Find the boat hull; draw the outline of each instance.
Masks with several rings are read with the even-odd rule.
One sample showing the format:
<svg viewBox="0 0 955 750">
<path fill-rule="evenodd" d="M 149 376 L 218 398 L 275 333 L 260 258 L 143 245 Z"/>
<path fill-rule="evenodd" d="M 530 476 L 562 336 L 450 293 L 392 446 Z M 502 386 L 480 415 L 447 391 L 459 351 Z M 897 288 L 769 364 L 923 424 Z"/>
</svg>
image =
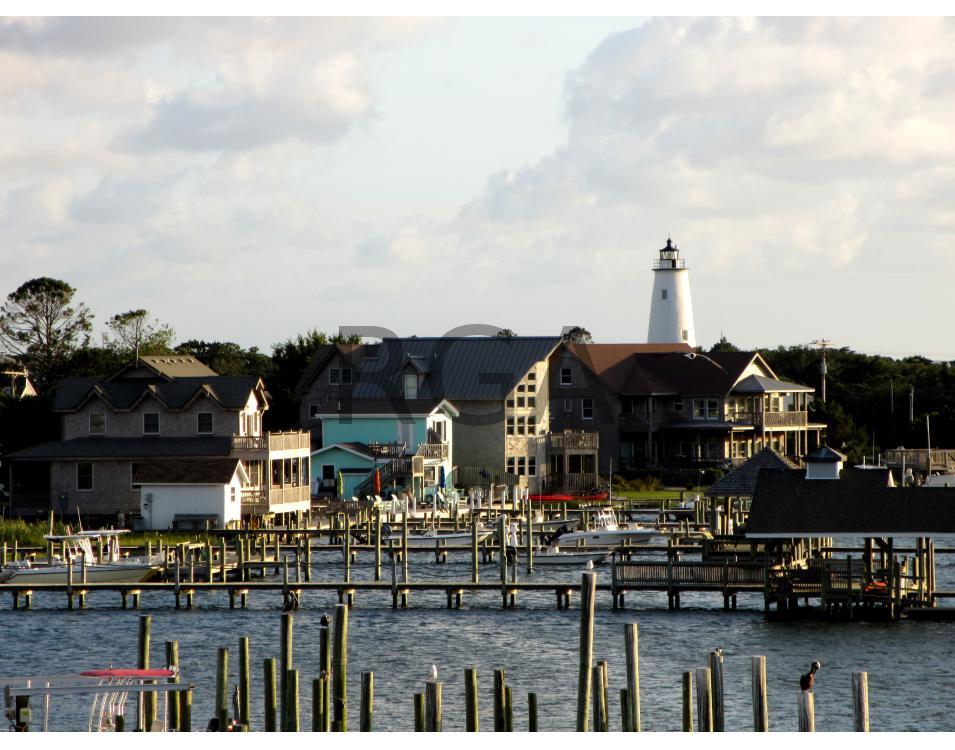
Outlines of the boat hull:
<svg viewBox="0 0 955 750">
<path fill-rule="evenodd" d="M 470 532 L 463 532 L 430 536 L 414 535 L 408 534 L 408 548 L 418 548 L 433 549 L 437 546 L 444 547 L 469 547 L 472 541 Z M 393 534 L 382 539 L 385 546 L 393 541 L 395 548 L 400 548 L 402 544 L 402 534 Z M 479 544 L 491 535 L 491 531 L 483 531 L 478 534 Z"/>
<path fill-rule="evenodd" d="M 116 566 L 106 564 L 86 567 L 86 583 L 138 583 L 146 580 L 154 573 L 155 568 L 151 566 Z M 0 571 L 0 582 L 7 584 L 28 585 L 33 584 L 67 584 L 69 572 L 65 566 L 56 566 L 15 569 L 7 569 Z M 72 584 L 83 585 L 83 569 L 75 566 L 72 572 Z"/>
<path fill-rule="evenodd" d="M 658 531 L 651 529 L 623 529 L 612 531 L 583 531 L 573 532 L 560 536 L 560 546 L 575 545 L 597 547 L 613 547 L 628 544 L 634 545 L 641 544 L 647 544 L 661 536 Z"/>
</svg>

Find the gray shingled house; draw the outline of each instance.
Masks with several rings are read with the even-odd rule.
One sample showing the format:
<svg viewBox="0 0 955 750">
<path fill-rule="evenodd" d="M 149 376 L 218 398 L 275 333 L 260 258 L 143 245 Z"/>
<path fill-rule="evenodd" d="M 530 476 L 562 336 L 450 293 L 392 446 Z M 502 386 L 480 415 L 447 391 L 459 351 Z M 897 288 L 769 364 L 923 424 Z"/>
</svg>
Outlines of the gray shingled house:
<svg viewBox="0 0 955 750">
<path fill-rule="evenodd" d="M 195 470 L 195 485 L 203 484 L 208 459 L 241 459 L 247 480 L 241 488 L 242 515 L 295 512 L 309 508 L 309 442 L 307 432 L 265 433 L 262 427 L 263 412 L 268 408 L 268 396 L 261 378 L 220 376 L 191 356 L 141 356 L 108 378 L 69 378 L 57 385 L 52 409 L 62 417 L 62 438 L 11 453 L 11 510 L 18 515 L 44 514 L 49 510 L 103 517 L 140 513 L 142 500 L 137 468 L 148 461 L 154 476 L 164 461 L 180 483 L 187 485 L 190 466 Z"/>
</svg>

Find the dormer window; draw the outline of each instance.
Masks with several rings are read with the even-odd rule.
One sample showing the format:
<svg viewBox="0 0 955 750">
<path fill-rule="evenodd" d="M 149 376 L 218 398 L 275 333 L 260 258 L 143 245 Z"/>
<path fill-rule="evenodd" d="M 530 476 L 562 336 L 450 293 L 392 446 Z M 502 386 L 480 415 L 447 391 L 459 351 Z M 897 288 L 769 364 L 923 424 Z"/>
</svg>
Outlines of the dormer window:
<svg viewBox="0 0 955 750">
<path fill-rule="evenodd" d="M 159 434 L 160 430 L 159 413 L 143 413 L 143 434 Z"/>
<path fill-rule="evenodd" d="M 339 368 L 330 368 L 329 371 L 329 384 L 334 385 L 338 385 L 340 382 L 340 372 Z"/>
<path fill-rule="evenodd" d="M 353 381 L 352 380 L 352 368 L 348 367 L 342 367 L 341 370 L 341 385 L 351 385 Z"/>
<path fill-rule="evenodd" d="M 329 368 L 329 385 L 351 385 L 353 381 L 352 372 L 352 368 L 348 367 L 343 367 L 339 368 Z"/>
<path fill-rule="evenodd" d="M 89 434 L 94 435 L 101 435 L 105 434 L 105 414 L 101 413 L 89 413 Z"/>
<path fill-rule="evenodd" d="M 560 386 L 569 386 L 573 385 L 573 381 L 572 372 L 571 368 L 561 368 L 560 373 Z"/>
<path fill-rule="evenodd" d="M 418 377 L 416 373 L 410 372 L 404 374 L 404 399 L 416 399 L 418 392 Z"/>
<path fill-rule="evenodd" d="M 197 414 L 197 434 L 211 434 L 213 431 L 213 414 L 210 412 L 201 412 Z"/>
</svg>

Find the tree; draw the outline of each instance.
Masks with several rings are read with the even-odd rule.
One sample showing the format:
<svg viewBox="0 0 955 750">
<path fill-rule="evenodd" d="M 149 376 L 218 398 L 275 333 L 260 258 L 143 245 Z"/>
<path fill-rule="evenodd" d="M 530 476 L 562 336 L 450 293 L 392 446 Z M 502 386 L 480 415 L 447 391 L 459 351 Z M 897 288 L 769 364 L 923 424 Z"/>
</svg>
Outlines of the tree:
<svg viewBox="0 0 955 750">
<path fill-rule="evenodd" d="M 495 338 L 513 338 L 517 336 L 517 335 L 512 329 L 508 328 L 502 328 L 495 334 Z"/>
<path fill-rule="evenodd" d="M 200 340 L 188 340 L 177 345 L 175 353 L 190 355 L 201 361 L 221 376 L 256 376 L 268 379 L 272 370 L 271 359 L 254 347 L 245 350 L 238 344 L 231 342 L 208 342 Z"/>
<path fill-rule="evenodd" d="M 43 276 L 26 282 L 8 296 L 7 301 L 0 310 L 0 345 L 26 365 L 41 388 L 47 388 L 55 381 L 64 362 L 82 339 L 88 342 L 94 316 L 83 303 L 73 306 L 74 288 L 64 281 Z"/>
<path fill-rule="evenodd" d="M 734 352 L 740 352 L 739 348 L 727 340 L 726 337 L 721 335 L 721 339 L 709 349 L 709 353 Z"/>
<path fill-rule="evenodd" d="M 575 326 L 564 330 L 562 337 L 563 343 L 589 344 L 593 342 L 592 335 L 587 329 L 580 326 Z"/>
<path fill-rule="evenodd" d="M 150 322 L 148 310 L 138 309 L 115 315 L 106 323 L 111 333 L 104 337 L 105 346 L 127 356 L 162 354 L 170 353 L 175 333 L 171 327 L 156 320 Z"/>
</svg>

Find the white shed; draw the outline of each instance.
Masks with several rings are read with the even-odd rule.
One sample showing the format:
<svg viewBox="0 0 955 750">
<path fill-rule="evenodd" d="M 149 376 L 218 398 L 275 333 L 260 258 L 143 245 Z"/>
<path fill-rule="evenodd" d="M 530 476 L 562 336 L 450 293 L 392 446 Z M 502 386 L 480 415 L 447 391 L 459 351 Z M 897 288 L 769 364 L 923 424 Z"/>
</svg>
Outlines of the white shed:
<svg viewBox="0 0 955 750">
<path fill-rule="evenodd" d="M 221 529 L 241 519 L 242 486 L 249 483 L 249 478 L 241 461 L 234 458 L 192 460 L 153 460 L 134 464 L 132 482 L 140 488 L 140 502 L 144 528 L 148 530 L 165 530 L 180 526 L 197 526 L 199 520 L 210 519 Z"/>
</svg>

